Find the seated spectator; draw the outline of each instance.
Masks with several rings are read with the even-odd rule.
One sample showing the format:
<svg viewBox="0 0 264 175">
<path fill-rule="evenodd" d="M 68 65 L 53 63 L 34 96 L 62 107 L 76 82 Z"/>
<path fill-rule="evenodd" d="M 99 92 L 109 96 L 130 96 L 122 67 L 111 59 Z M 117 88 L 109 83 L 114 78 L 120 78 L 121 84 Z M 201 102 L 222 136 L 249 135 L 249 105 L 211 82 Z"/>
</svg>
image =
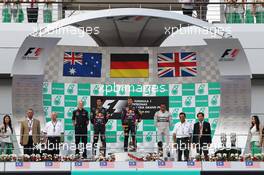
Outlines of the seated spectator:
<svg viewBox="0 0 264 175">
<path fill-rule="evenodd" d="M 46 23 L 51 23 L 52 21 L 52 3 L 48 0 L 47 0 L 44 6 L 43 13 L 43 22 Z"/>
<path fill-rule="evenodd" d="M 238 0 L 225 0 L 225 2 L 227 2 L 225 11 L 226 17 L 226 23 L 243 23 L 244 21 L 244 5 L 242 4 L 237 4 Z M 244 0 L 241 1 L 244 3 Z"/>
<path fill-rule="evenodd" d="M 264 23 L 264 0 L 257 0 L 254 2 L 260 3 L 262 4 L 254 4 L 254 8 L 256 15 L 256 23 Z"/>
<path fill-rule="evenodd" d="M 246 8 L 245 19 L 245 23 L 254 23 L 255 9 L 254 11 L 253 4 L 246 4 Z M 252 0 L 247 0 L 247 3 L 251 3 L 254 1 Z"/>
<path fill-rule="evenodd" d="M 3 6 L 2 13 L 2 22 L 5 23 L 10 23 L 11 21 L 11 7 L 10 3 L 6 2 L 5 2 Z"/>
<path fill-rule="evenodd" d="M 12 13 L 13 17 L 13 21 L 17 23 L 22 23 L 24 20 L 24 14 L 21 4 L 19 0 L 18 0 L 14 3 L 13 4 Z"/>
</svg>

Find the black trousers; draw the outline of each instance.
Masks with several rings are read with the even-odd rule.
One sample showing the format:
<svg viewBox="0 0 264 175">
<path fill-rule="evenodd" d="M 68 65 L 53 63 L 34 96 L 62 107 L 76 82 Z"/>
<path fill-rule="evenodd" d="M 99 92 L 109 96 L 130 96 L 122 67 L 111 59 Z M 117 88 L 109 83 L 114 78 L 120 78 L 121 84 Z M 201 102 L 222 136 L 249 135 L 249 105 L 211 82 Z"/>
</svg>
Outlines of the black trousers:
<svg viewBox="0 0 264 175">
<path fill-rule="evenodd" d="M 124 128 L 124 151 L 127 151 L 128 149 L 128 141 L 130 133 L 131 133 L 132 140 L 132 144 L 134 147 L 135 149 L 136 147 L 136 127 L 133 123 L 131 126 L 131 124 L 129 125 L 128 126 Z"/>
<path fill-rule="evenodd" d="M 178 161 L 182 161 L 182 153 L 184 153 L 184 161 L 188 161 L 189 159 L 189 145 L 190 147 L 189 140 L 190 142 L 189 137 L 185 137 L 183 138 L 178 138 L 176 139 L 177 145 L 178 157 Z"/>
<path fill-rule="evenodd" d="M 59 150 L 60 136 L 55 136 L 53 137 L 48 137 L 48 147 L 47 154 L 51 154 L 53 157 L 56 153 L 57 155 L 59 154 Z"/>
<path fill-rule="evenodd" d="M 86 148 L 87 140 L 87 129 L 86 131 L 78 132 L 75 131 L 75 140 L 76 150 L 75 154 L 79 154 L 80 153 L 79 146 L 78 147 L 79 143 L 83 143 L 83 147 L 84 145 L 83 150 L 84 150 L 83 153 L 83 157 L 86 158 L 87 158 L 87 152 Z"/>
<path fill-rule="evenodd" d="M 106 153 L 106 143 L 105 130 L 105 126 L 98 125 L 94 125 L 94 130 L 93 145 L 93 153 L 95 156 L 96 152 L 96 147 L 97 149 L 96 144 L 97 144 L 99 139 L 99 134 L 100 136 L 103 147 L 102 150 L 103 148 L 104 156 Z"/>
<path fill-rule="evenodd" d="M 24 145 L 24 149 L 22 150 L 24 150 L 24 154 L 31 155 L 34 153 L 34 154 L 38 154 L 39 152 L 40 151 L 36 149 L 34 143 L 33 145 L 33 140 L 32 136 L 29 136 L 28 144 L 26 145 Z"/>
<path fill-rule="evenodd" d="M 203 153 L 206 160 L 208 159 L 208 153 L 209 153 L 207 144 L 209 143 L 205 143 L 201 142 L 197 145 L 196 146 L 196 150 L 199 155 L 203 155 L 201 154 Z M 206 148 L 207 146 L 207 150 Z"/>
</svg>

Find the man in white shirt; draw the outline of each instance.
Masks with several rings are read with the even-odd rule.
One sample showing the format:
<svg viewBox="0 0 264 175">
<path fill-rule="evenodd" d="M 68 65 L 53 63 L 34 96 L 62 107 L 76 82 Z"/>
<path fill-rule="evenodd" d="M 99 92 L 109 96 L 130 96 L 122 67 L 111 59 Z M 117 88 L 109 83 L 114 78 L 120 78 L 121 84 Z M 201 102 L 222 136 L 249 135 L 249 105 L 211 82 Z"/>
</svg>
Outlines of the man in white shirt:
<svg viewBox="0 0 264 175">
<path fill-rule="evenodd" d="M 178 161 L 182 161 L 182 154 L 184 151 L 184 161 L 188 161 L 189 157 L 190 141 L 191 136 L 192 132 L 192 126 L 184 119 L 186 119 L 186 115 L 183 111 L 179 114 L 180 122 L 176 123 L 173 132 L 173 139 L 175 144 L 176 142 L 176 147 L 178 154 Z"/>
<path fill-rule="evenodd" d="M 170 112 L 166 110 L 166 105 L 164 104 L 160 104 L 160 110 L 155 113 L 154 117 L 154 121 L 155 125 L 157 128 L 157 133 L 158 145 L 159 151 L 163 151 L 163 137 L 165 140 L 166 145 L 169 145 L 170 139 L 169 133 L 169 129 L 171 125 L 172 116 L 171 116 Z"/>
<path fill-rule="evenodd" d="M 47 122 L 43 131 L 45 135 L 45 139 L 47 142 L 47 146 L 48 150 L 47 153 L 52 155 L 53 157 L 56 153 L 58 156 L 59 152 L 59 145 L 62 141 L 63 143 L 64 132 L 64 128 L 63 124 L 59 121 L 57 119 L 57 113 L 53 112 L 52 111 L 51 117 L 51 121 Z"/>
</svg>

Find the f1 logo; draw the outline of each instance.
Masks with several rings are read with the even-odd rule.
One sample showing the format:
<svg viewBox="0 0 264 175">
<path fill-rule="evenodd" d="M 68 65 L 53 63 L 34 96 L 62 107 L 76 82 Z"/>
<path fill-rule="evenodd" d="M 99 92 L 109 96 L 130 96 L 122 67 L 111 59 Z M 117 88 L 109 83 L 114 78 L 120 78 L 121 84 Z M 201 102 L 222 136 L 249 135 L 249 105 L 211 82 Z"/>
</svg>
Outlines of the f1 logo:
<svg viewBox="0 0 264 175">
<path fill-rule="evenodd" d="M 28 49 L 24 55 L 24 57 L 29 58 L 36 58 L 40 56 L 42 49 L 43 48 L 36 48 L 32 47 Z"/>
<path fill-rule="evenodd" d="M 235 49 L 237 48 L 233 49 L 226 49 L 222 55 L 219 61 L 234 61 L 236 56 L 238 55 L 239 51 L 239 49 Z"/>
</svg>

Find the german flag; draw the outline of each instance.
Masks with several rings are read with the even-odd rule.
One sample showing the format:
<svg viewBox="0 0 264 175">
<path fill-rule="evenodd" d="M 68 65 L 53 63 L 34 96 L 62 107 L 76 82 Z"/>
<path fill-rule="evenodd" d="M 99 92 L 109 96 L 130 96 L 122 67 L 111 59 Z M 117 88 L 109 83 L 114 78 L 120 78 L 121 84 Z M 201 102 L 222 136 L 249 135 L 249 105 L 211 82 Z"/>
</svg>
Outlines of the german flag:
<svg viewBox="0 0 264 175">
<path fill-rule="evenodd" d="M 148 59 L 149 61 L 149 55 L 147 54 L 111 54 L 110 76 L 112 78 L 144 78 L 149 77 L 149 64 Z"/>
</svg>

